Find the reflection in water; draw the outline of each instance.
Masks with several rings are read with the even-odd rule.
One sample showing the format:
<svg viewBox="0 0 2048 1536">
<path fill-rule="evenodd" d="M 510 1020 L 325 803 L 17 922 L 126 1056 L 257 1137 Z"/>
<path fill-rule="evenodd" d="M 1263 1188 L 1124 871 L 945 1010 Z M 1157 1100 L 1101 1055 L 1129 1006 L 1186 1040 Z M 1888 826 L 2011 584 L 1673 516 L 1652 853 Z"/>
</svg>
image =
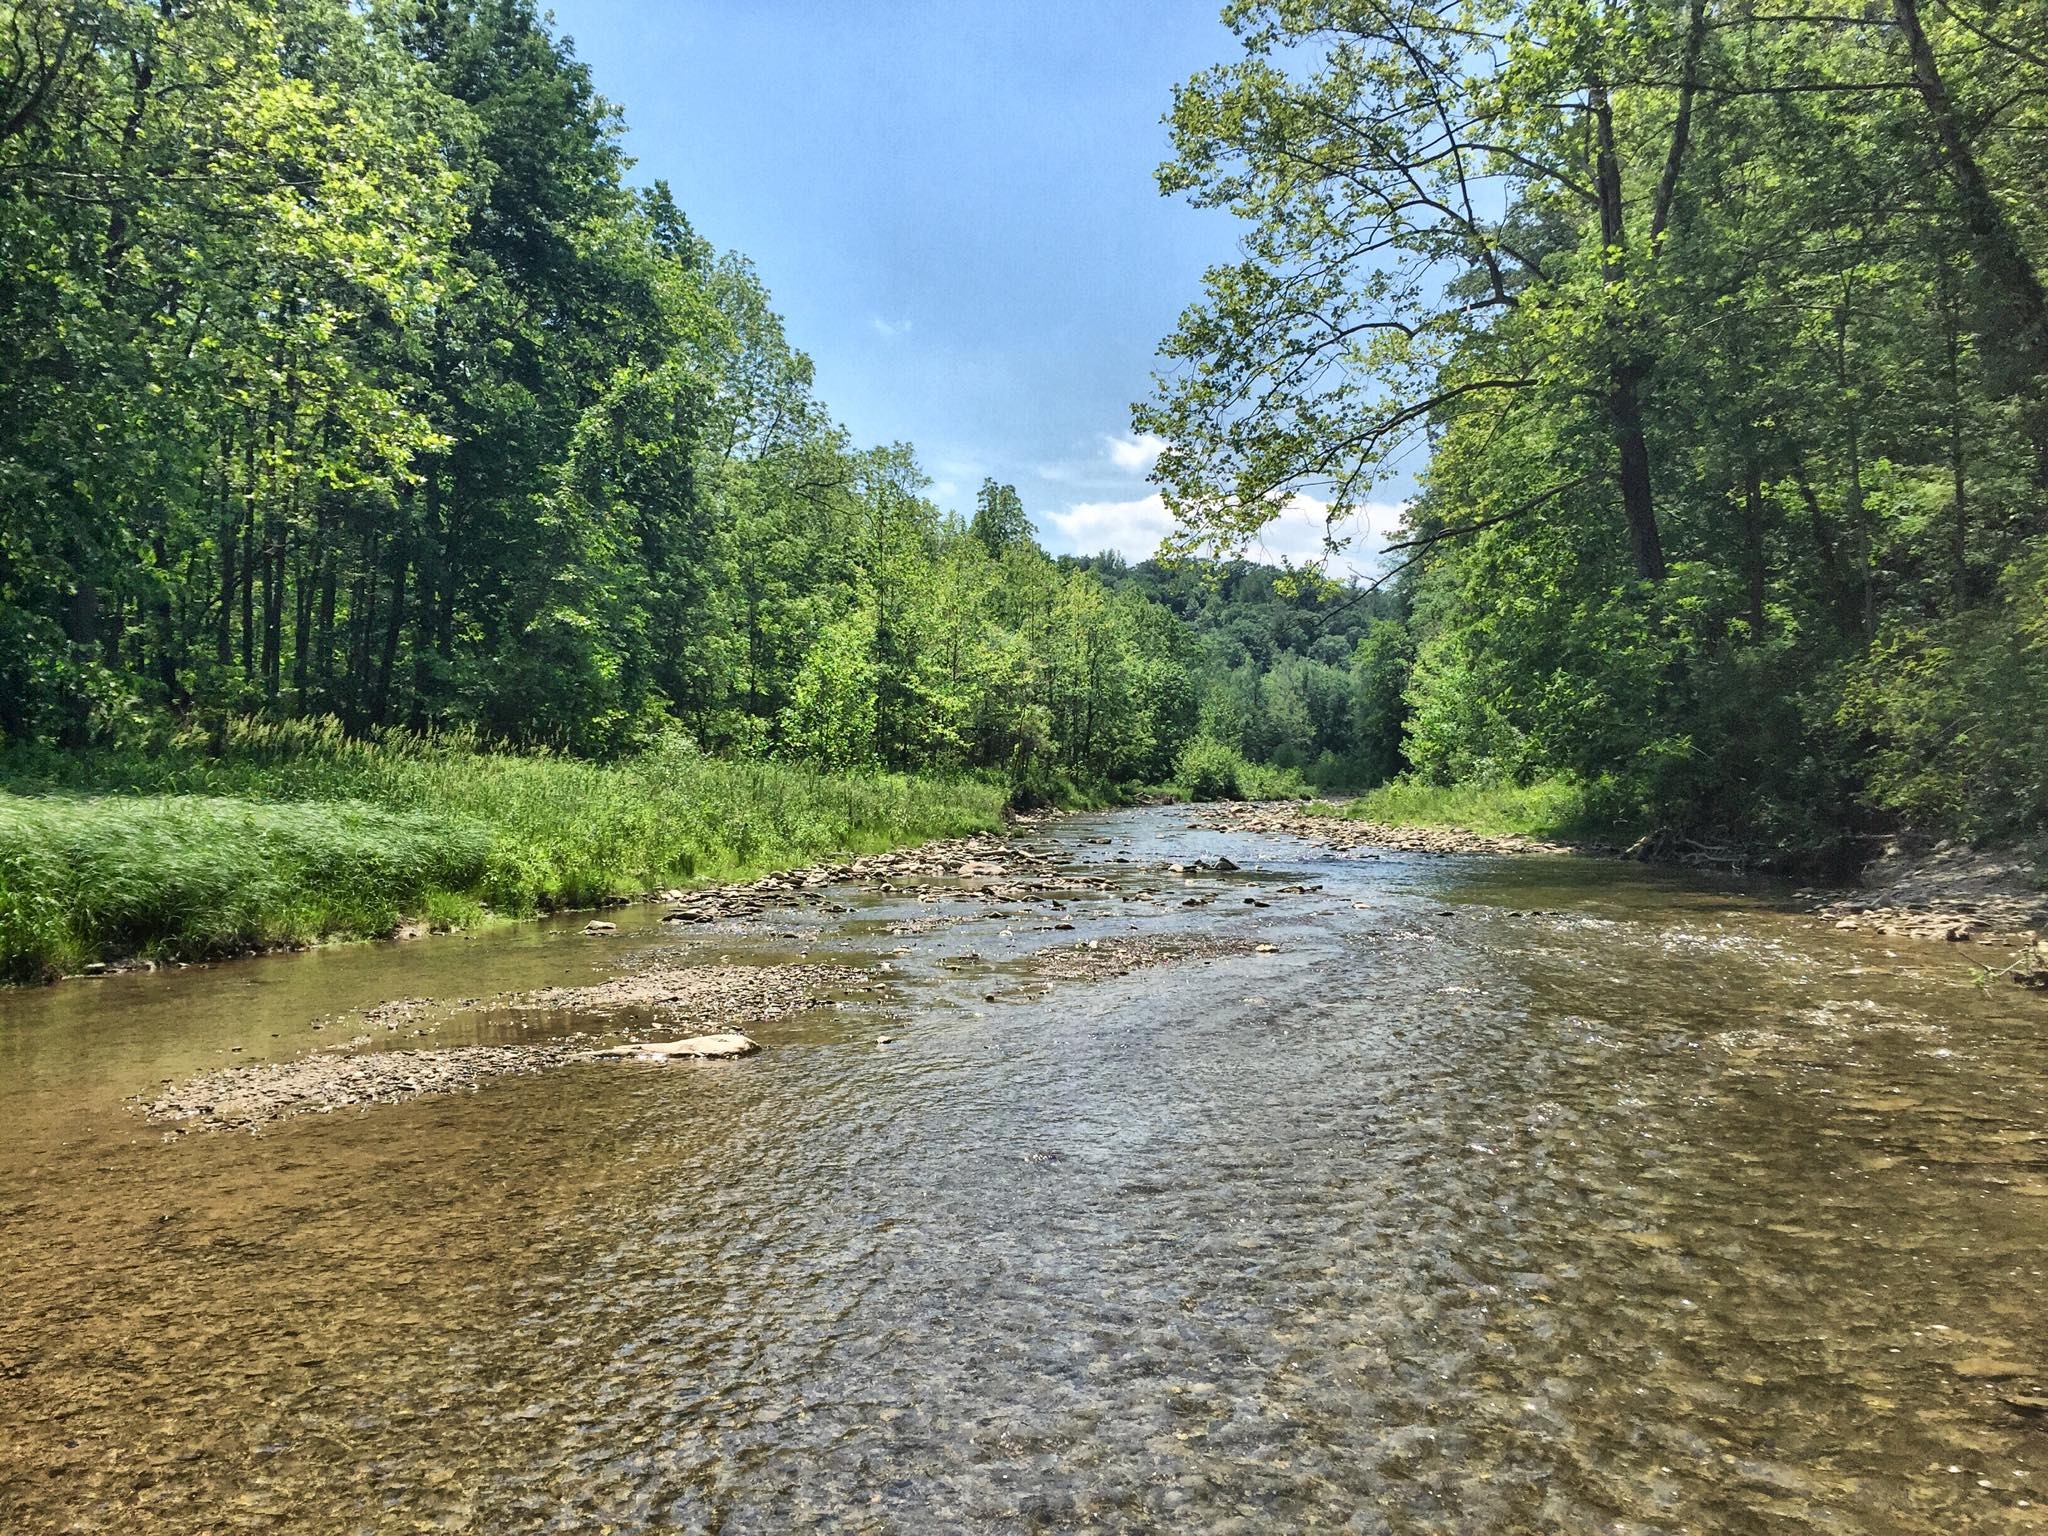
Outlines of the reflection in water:
<svg viewBox="0 0 2048 1536">
<path fill-rule="evenodd" d="M 1117 875 L 1118 888 L 1057 911 L 893 898 L 846 923 L 777 913 L 769 929 L 671 935 L 638 912 L 609 948 L 547 923 L 401 949 L 369 947 L 8 996 L 1 1004 L 0 1529 L 19 1531 L 1073 1528 L 1946 1532 L 2040 1530 L 2048 1443 L 2048 1077 L 2038 996 L 1976 989 L 1946 953 L 1813 928 L 1751 901 L 1595 863 L 1338 859 L 1140 813 L 1063 824 L 1059 843 Z M 841 1009 L 761 1025 L 762 1058 L 683 1069 L 579 1066 L 458 1096 L 166 1143 L 119 1102 L 171 1075 L 323 1045 L 315 1019 L 390 996 L 460 999 L 586 979 L 645 945 L 892 967 L 893 1014 Z M 1279 944 L 1100 980 L 1015 988 L 1020 951 L 1133 933 Z M 577 1026 L 468 1009 L 397 1045 L 456 1044 Z M 1157 864 L 1220 852 L 1247 868 L 1182 882 Z"/>
</svg>

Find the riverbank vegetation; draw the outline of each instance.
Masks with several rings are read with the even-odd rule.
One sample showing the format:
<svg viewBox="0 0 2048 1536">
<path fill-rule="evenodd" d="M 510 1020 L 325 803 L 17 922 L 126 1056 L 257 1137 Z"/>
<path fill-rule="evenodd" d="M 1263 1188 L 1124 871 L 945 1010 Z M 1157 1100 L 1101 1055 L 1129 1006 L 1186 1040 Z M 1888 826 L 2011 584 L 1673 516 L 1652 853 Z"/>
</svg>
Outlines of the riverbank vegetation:
<svg viewBox="0 0 2048 1536">
<path fill-rule="evenodd" d="M 1985 838 L 2048 825 L 2048 307 L 2040 277 L 2044 45 L 2024 19 L 1948 9 L 1765 20 L 1696 0 L 1662 10 L 1233 5 L 1243 54 L 1177 96 L 1166 188 L 1242 216 L 1248 243 L 1166 345 L 1170 370 L 1136 425 L 1168 442 L 1155 473 L 1184 526 L 1174 563 L 1048 555 L 1015 488 L 986 480 L 964 516 L 943 510 L 910 445 L 859 445 L 834 420 L 751 265 L 699 236 L 664 184 L 632 185 L 617 114 L 531 0 L 421 7 L 392 0 L 0 0 L 0 646 L 0 781 L 10 969 L 20 975 L 126 945 L 197 951 L 390 926 L 395 914 L 523 911 L 988 819 L 999 804 L 1094 803 L 1143 785 L 1198 798 L 1386 785 L 1377 813 L 1533 830 L 1555 815 L 1807 848 L 1902 825 Z M 1381 584 L 1328 583 L 1242 558 L 1276 510 L 1316 504 L 1340 524 L 1382 476 L 1416 468 L 1421 483 Z"/>
<path fill-rule="evenodd" d="M 18 978 L 121 953 L 200 954 L 492 911 L 520 913 L 990 824 L 1002 803 L 1104 803 L 1128 787 L 1200 781 L 1200 793 L 1282 793 L 1355 775 L 1360 752 L 1350 663 L 1372 605 L 1241 562 L 1180 569 L 1048 556 L 1015 489 L 985 481 L 967 517 L 942 512 L 909 445 L 860 446 L 833 420 L 749 263 L 699 237 L 664 185 L 631 186 L 616 113 L 530 0 L 436 7 L 342 0 L 209 0 L 177 8 L 119 0 L 0 0 L 0 415 L 0 788 L 0 970 Z"/>
<path fill-rule="evenodd" d="M 1243 563 L 1186 570 L 1046 556 L 1016 490 L 986 481 L 964 518 L 941 511 L 909 445 L 859 446 L 834 422 L 749 263 L 699 237 L 664 185 L 630 186 L 617 114 L 530 0 L 436 7 L 341 0 L 209 0 L 191 5 L 0 3 L 0 29 L 17 61 L 0 106 L 0 744 L 131 752 L 180 727 L 216 730 L 232 719 L 337 719 L 350 734 L 468 729 L 493 742 L 602 759 L 628 757 L 680 731 L 707 754 L 852 772 L 997 773 L 1038 801 L 1167 780 L 1191 738 L 1215 736 L 1245 757 L 1345 778 L 1357 754 L 1348 668 L 1367 608 Z"/>
<path fill-rule="evenodd" d="M 25 981 L 132 954 L 189 959 L 328 938 L 387 934 L 408 918 L 444 925 L 586 905 L 676 885 L 730 880 L 826 858 L 999 828 L 1009 790 L 1002 782 L 820 772 L 807 766 L 709 759 L 678 737 L 612 764 L 483 750 L 467 735 L 351 738 L 332 722 L 236 726 L 216 741 L 173 738 L 142 752 L 29 755 L 11 762 L 0 800 L 0 979 Z"/>
<path fill-rule="evenodd" d="M 1343 803 L 1340 813 L 1350 818 L 1403 826 L 1457 828 L 1489 836 L 1516 836 L 1564 840 L 1612 837 L 1616 830 L 1599 793 L 1568 779 L 1552 778 L 1521 784 L 1502 782 L 1437 785 L 1413 777 L 1396 780 L 1363 793 Z"/>
<path fill-rule="evenodd" d="M 1419 473 L 1385 587 L 1397 605 L 1362 636 L 1354 672 L 1401 770 L 1426 786 L 1596 784 L 1624 817 L 1732 842 L 1810 847 L 1883 829 L 2004 838 L 2048 825 L 2048 168 L 2048 44 L 2038 9 L 1916 2 L 1769 15 L 1711 0 L 1623 6 L 1322 1 L 1229 7 L 1242 52 L 1177 94 L 1164 188 L 1243 220 L 1244 259 L 1217 269 L 1167 348 L 1170 366 L 1135 424 L 1171 442 L 1156 474 L 1194 540 L 1229 552 L 1288 504 L 1327 507 L 1335 528 L 1389 475 Z"/>
</svg>

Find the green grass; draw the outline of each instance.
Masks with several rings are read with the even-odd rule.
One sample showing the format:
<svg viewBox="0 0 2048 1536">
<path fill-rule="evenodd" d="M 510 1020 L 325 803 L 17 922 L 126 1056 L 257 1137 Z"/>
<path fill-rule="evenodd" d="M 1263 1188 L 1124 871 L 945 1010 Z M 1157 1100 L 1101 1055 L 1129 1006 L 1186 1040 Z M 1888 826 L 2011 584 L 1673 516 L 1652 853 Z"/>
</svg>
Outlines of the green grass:
<svg viewBox="0 0 2048 1536">
<path fill-rule="evenodd" d="M 1007 792 L 1001 784 L 882 775 L 839 778 L 788 765 L 715 761 L 675 744 L 616 765 L 484 751 L 470 738 L 391 736 L 366 744 L 325 725 L 247 726 L 205 744 L 185 739 L 149 753 L 13 759 L 0 771 L 0 978 L 29 981 L 130 954 L 189 959 L 282 944 L 388 933 L 405 917 L 456 927 L 484 917 L 584 906 L 661 887 L 747 878 L 763 871 L 999 827 Z"/>
<path fill-rule="evenodd" d="M 1527 785 L 1499 784 L 1438 786 L 1411 780 L 1396 780 L 1359 795 L 1342 808 L 1348 818 L 1400 825 L 1456 827 L 1484 835 L 1517 835 L 1533 837 L 1585 837 L 1612 831 L 1601 824 L 1587 790 L 1577 782 L 1557 777 Z"/>
</svg>

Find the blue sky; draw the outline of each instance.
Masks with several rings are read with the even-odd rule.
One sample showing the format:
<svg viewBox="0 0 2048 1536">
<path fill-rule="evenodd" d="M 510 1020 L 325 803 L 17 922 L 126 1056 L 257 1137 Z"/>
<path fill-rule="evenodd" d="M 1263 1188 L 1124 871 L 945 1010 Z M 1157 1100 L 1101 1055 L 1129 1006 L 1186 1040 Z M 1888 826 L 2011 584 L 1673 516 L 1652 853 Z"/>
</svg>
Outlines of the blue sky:
<svg viewBox="0 0 2048 1536">
<path fill-rule="evenodd" d="M 1016 484 L 1049 549 L 1149 555 L 1167 521 L 1145 478 L 1149 446 L 1131 439 L 1129 404 L 1148 393 L 1156 346 L 1198 291 L 1202 270 L 1236 251 L 1233 220 L 1160 197 L 1153 173 L 1169 149 L 1162 121 L 1174 84 L 1235 50 L 1213 0 L 1120 0 L 1114 4 L 907 0 L 859 4 L 748 0 L 555 0 L 554 15 L 604 94 L 624 110 L 637 181 L 666 177 L 701 235 L 754 259 L 796 344 L 816 359 L 819 394 L 862 444 L 902 440 L 914 444 L 941 504 L 966 510 L 984 474 Z M 1303 522 L 1270 533 L 1269 552 L 1302 554 L 1311 544 Z"/>
</svg>

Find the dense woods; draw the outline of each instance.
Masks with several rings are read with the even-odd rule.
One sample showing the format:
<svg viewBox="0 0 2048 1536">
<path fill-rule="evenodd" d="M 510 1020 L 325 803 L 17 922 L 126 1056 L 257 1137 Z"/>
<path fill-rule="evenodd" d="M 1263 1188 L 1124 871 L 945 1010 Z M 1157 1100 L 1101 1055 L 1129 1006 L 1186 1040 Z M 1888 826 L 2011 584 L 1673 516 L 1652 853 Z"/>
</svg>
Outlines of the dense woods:
<svg viewBox="0 0 2048 1536">
<path fill-rule="evenodd" d="M 698 237 L 664 185 L 630 187 L 616 114 L 528 0 L 352 5 L 345 0 L 30 0 L 0 6 L 0 656 L 0 741 L 107 749 L 180 721 L 333 716 L 352 733 L 471 726 L 490 740 L 616 757 L 675 732 L 718 755 L 791 757 L 833 769 L 992 770 L 1028 785 L 1162 781 L 1199 723 L 1210 670 L 1244 690 L 1242 646 L 1225 645 L 1213 670 L 1199 637 L 1143 585 L 1047 558 L 1013 488 L 984 484 L 970 520 L 941 514 L 907 445 L 860 448 L 832 421 L 750 265 Z M 1327 731 L 1294 742 L 1294 762 L 1349 747 Z"/>
<path fill-rule="evenodd" d="M 1034 794 L 1172 779 L 1191 748 L 1333 784 L 1574 781 L 1604 818 L 1806 845 L 1889 824 L 1994 836 L 2048 821 L 2048 306 L 2042 282 L 2048 11 L 1981 0 L 1772 13 L 1715 4 L 1313 3 L 1229 7 L 1243 53 L 1178 92 L 1165 188 L 1243 220 L 1243 259 L 1212 272 L 1136 425 L 1170 442 L 1156 477 L 1210 560 L 1172 565 L 1046 556 L 1015 489 L 989 481 L 964 519 L 939 510 L 909 445 L 859 446 L 835 423 L 751 266 L 698 236 L 664 184 L 633 185 L 616 112 L 530 0 L 11 0 L 0 19 L 0 746 L 108 749 L 253 718 L 334 718 L 349 735 L 460 728 L 491 742 L 618 759 L 660 742 L 827 768 L 986 773 Z M 1241 557 L 1268 517 L 1306 496 L 1333 522 L 1399 471 L 1420 481 L 1376 591 L 1284 578 Z"/>
<path fill-rule="evenodd" d="M 1809 841 L 1876 824 L 1997 835 L 2048 823 L 2048 316 L 2040 267 L 2048 245 L 2048 7 L 1991 0 L 1759 8 L 1748 4 L 1305 1 L 1228 8 L 1243 56 L 1193 80 L 1176 97 L 1166 188 L 1245 220 L 1245 259 L 1217 270 L 1167 346 L 1169 365 L 1138 423 L 1175 444 L 1158 468 L 1170 504 L 1211 543 L 1232 548 L 1294 496 L 1329 505 L 1334 525 L 1392 470 L 1418 470 L 1421 487 L 1390 559 L 1401 634 L 1382 638 L 1407 766 L 1436 782 L 1577 776 L 1621 815 L 1755 839 Z"/>
</svg>

